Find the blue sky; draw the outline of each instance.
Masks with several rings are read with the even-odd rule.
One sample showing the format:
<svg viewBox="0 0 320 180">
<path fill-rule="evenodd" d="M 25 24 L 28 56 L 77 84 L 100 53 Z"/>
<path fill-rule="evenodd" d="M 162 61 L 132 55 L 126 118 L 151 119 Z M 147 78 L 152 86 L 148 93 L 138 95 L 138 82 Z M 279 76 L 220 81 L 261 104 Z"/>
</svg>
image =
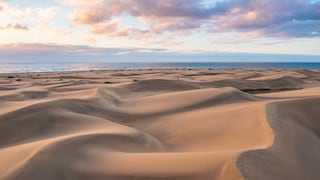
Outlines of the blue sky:
<svg viewBox="0 0 320 180">
<path fill-rule="evenodd" d="M 204 1 L 184 0 L 79 0 L 50 0 L 44 1 L 0 0 L 0 62 L 56 62 L 85 61 L 90 62 L 113 61 L 314 61 L 320 61 L 320 0 L 208 0 Z"/>
</svg>

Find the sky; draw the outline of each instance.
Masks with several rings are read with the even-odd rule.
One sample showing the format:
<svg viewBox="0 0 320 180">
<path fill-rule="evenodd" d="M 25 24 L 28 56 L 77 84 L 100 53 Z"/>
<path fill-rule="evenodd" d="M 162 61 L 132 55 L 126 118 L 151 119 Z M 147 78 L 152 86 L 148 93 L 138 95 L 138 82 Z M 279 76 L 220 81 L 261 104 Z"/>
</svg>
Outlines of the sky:
<svg viewBox="0 0 320 180">
<path fill-rule="evenodd" d="M 182 62 L 213 61 L 244 61 L 248 62 L 255 61 L 301 61 L 320 62 L 320 0 L 48 0 L 44 1 L 34 0 L 0 0 L 0 63 L 40 62 L 44 63 L 67 62 L 97 62 L 138 61 L 165 62 L 178 61 Z"/>
</svg>

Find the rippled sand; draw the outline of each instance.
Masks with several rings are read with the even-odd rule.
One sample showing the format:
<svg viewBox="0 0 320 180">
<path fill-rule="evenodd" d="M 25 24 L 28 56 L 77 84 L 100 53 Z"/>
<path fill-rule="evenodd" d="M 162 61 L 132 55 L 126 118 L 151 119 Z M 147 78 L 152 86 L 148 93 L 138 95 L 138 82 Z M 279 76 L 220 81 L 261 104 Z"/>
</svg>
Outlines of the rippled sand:
<svg viewBox="0 0 320 180">
<path fill-rule="evenodd" d="M 0 74 L 0 179 L 139 179 L 223 179 L 271 180 L 295 179 L 315 180 L 320 179 L 320 71 L 300 70 L 266 70 L 262 71 L 246 70 L 143 70 L 72 72 L 5 74 Z"/>
</svg>

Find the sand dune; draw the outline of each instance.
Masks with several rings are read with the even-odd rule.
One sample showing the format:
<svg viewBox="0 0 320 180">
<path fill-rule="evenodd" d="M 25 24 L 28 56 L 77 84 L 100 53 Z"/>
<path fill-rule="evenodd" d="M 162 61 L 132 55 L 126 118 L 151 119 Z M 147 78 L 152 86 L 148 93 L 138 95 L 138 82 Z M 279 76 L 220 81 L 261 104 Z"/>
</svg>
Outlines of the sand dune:
<svg viewBox="0 0 320 180">
<path fill-rule="evenodd" d="M 275 135 L 275 139 L 273 145 L 268 148 L 259 150 L 249 151 L 241 154 L 237 162 L 237 164 L 244 175 L 245 173 L 248 179 L 274 179 L 275 177 L 278 179 L 289 179 L 296 180 L 307 179 L 314 180 L 319 179 L 320 175 L 319 169 L 320 165 L 320 156 L 318 152 L 320 151 L 319 137 L 320 129 L 320 123 L 319 119 L 320 115 L 320 95 L 316 98 L 284 101 L 267 104 L 268 119 Z"/>
<path fill-rule="evenodd" d="M 8 74 L 0 75 L 0 179 L 156 179 L 219 179 L 223 180 L 244 179 L 320 179 L 320 173 L 316 170 L 320 167 L 319 144 L 320 124 L 318 120 L 320 113 L 320 75 L 318 71 L 302 70 L 291 71 L 219 70 L 130 70 L 119 71 L 67 72 L 56 73 L 14 74 L 15 78 L 7 78 Z M 15 81 L 16 77 L 22 81 Z"/>
</svg>

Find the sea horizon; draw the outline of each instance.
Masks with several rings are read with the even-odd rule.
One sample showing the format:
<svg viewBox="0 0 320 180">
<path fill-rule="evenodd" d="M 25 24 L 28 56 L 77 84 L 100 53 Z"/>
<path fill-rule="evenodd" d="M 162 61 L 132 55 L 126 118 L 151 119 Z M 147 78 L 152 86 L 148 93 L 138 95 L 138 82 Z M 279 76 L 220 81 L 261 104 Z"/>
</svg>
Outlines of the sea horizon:
<svg viewBox="0 0 320 180">
<path fill-rule="evenodd" d="M 240 69 L 263 70 L 277 70 L 275 69 L 284 70 L 289 70 L 300 69 L 300 68 L 313 70 L 320 69 L 320 62 L 100 62 L 96 63 L 82 62 L 77 63 L 73 62 L 71 63 L 65 62 L 67 63 L 0 63 L 0 73 L 16 73 L 39 72 L 53 72 L 76 71 L 81 71 L 104 70 L 114 70 L 155 69 Z"/>
</svg>

